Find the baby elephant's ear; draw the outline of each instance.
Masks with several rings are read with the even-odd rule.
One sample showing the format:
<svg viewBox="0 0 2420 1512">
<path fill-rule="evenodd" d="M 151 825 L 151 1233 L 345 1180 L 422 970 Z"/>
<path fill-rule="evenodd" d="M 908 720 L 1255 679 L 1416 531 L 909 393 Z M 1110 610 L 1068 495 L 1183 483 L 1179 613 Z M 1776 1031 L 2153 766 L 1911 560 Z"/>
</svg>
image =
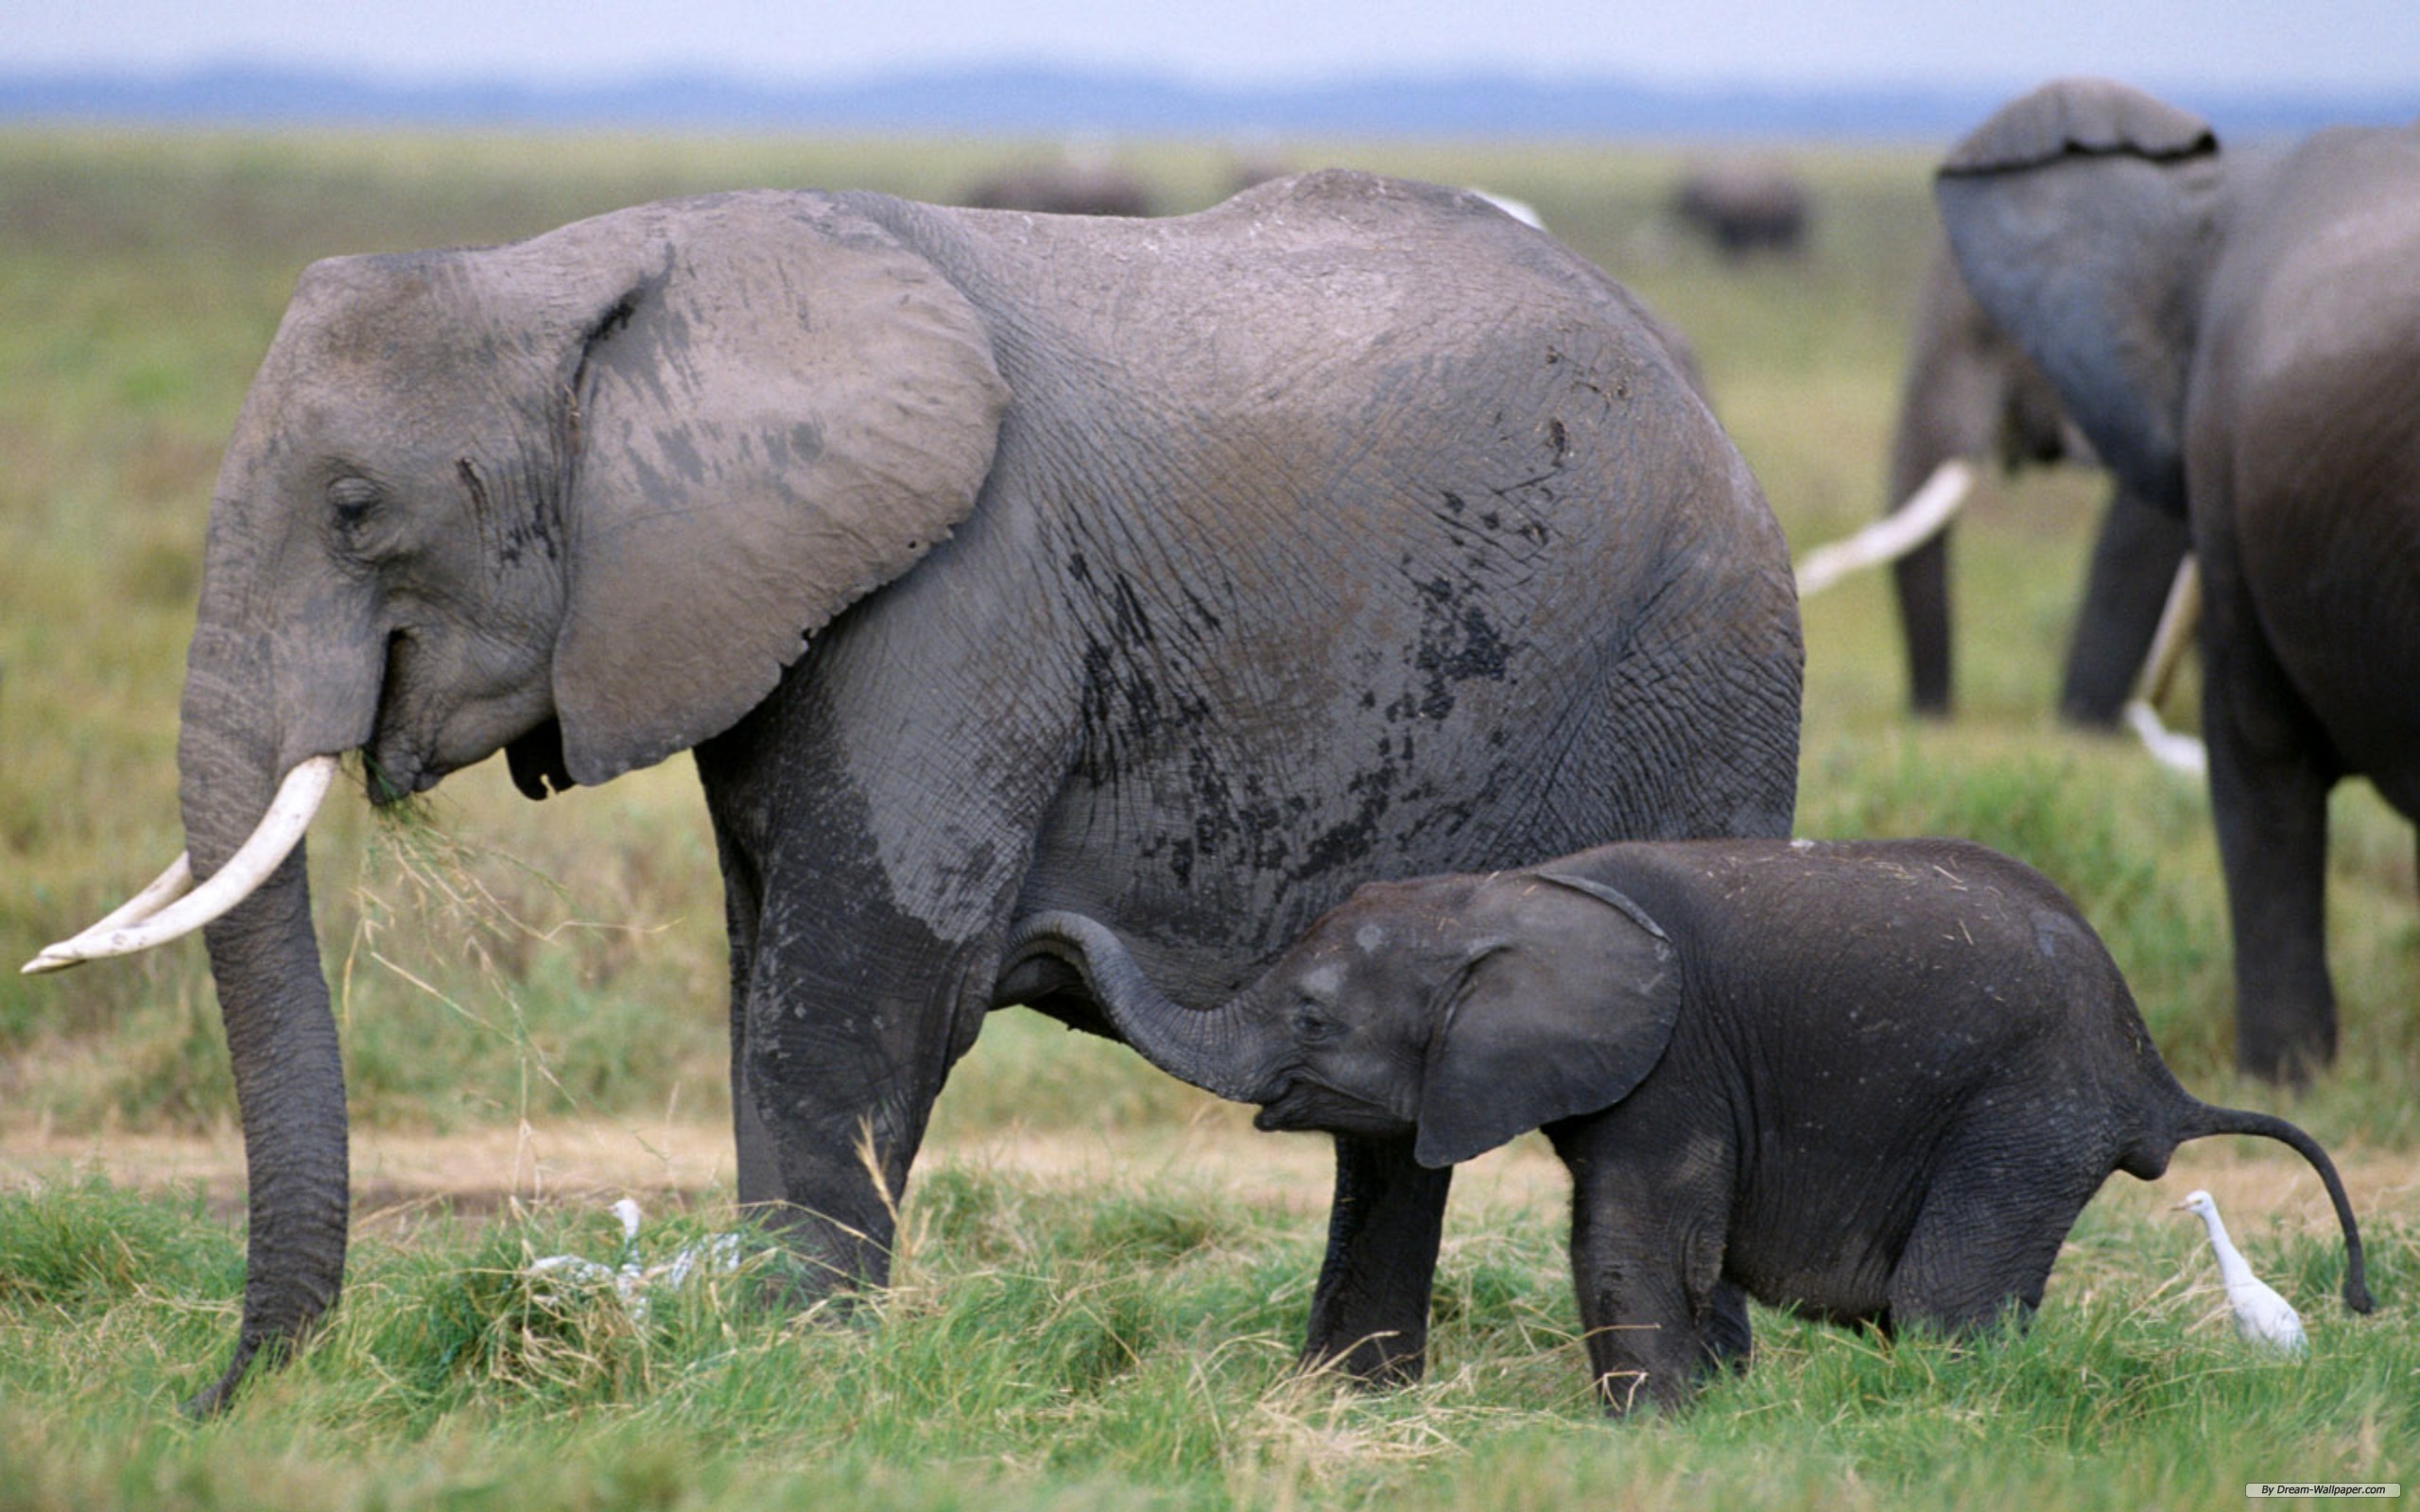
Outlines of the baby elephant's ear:
<svg viewBox="0 0 2420 1512">
<path fill-rule="evenodd" d="M 1661 1060 L 1678 1016 L 1682 992 L 1680 961 L 1667 936 L 1644 911 L 1616 889 L 1584 877 L 1526 871 L 1502 877 L 1472 902 L 1477 942 L 1452 985 L 1429 1044 L 1418 1119 L 1416 1160 L 1430 1168 L 1459 1163 L 1545 1124 L 1608 1108 L 1627 1095 Z"/>
</svg>

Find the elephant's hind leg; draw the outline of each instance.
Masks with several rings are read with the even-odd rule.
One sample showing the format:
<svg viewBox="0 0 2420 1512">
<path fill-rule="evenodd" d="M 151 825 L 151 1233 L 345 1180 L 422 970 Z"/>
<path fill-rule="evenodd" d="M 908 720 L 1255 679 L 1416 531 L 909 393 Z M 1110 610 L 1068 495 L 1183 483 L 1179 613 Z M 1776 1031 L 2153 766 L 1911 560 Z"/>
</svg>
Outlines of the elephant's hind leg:
<svg viewBox="0 0 2420 1512">
<path fill-rule="evenodd" d="M 1734 1373 L 1745 1372 L 1753 1354 L 1753 1331 L 1747 1309 L 1747 1297 L 1740 1287 L 1725 1280 L 1715 1286 L 1698 1325 L 1707 1349 L 1703 1363 L 1709 1371 L 1727 1369 Z"/>
<path fill-rule="evenodd" d="M 2268 648 L 2241 632 L 2205 654 L 2204 713 L 2212 807 L 2225 877 L 2234 949 L 2238 1068 L 2267 1081 L 2302 1082 L 2332 1062 L 2337 1045 L 2336 1003 L 2326 958 L 2325 904 L 2328 795 L 2339 774 L 2325 737 Z M 2249 619 L 2249 610 L 2228 606 L 2238 622 Z"/>
<path fill-rule="evenodd" d="M 1951 1155 L 1930 1191 L 1888 1280 L 1886 1326 L 1895 1333 L 1921 1327 L 1955 1336 L 1983 1332 L 2013 1309 L 2028 1319 L 2039 1305 L 2059 1248 L 2100 1178 L 2083 1183 L 2075 1174 L 2078 1164 L 2055 1150 L 2034 1162 L 2008 1159 L 2004 1143 L 1991 1157 Z"/>
</svg>

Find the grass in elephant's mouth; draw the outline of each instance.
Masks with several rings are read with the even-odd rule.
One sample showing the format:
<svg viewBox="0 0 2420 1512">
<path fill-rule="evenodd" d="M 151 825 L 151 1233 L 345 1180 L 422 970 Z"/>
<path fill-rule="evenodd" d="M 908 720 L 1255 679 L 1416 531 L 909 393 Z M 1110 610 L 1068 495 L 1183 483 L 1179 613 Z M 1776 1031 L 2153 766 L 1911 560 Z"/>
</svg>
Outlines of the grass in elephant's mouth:
<svg viewBox="0 0 2420 1512">
<path fill-rule="evenodd" d="M 527 922 L 489 879 L 500 873 L 515 874 L 556 901 L 569 902 L 571 890 L 538 868 L 463 835 L 458 825 L 447 822 L 445 805 L 430 794 L 418 794 L 375 807 L 375 823 L 359 890 L 365 927 L 381 915 L 407 909 L 435 914 L 469 938 L 516 935 L 549 939 L 562 925 L 541 927 Z M 492 955 L 478 958 L 483 969 L 493 972 L 495 965 Z"/>
</svg>

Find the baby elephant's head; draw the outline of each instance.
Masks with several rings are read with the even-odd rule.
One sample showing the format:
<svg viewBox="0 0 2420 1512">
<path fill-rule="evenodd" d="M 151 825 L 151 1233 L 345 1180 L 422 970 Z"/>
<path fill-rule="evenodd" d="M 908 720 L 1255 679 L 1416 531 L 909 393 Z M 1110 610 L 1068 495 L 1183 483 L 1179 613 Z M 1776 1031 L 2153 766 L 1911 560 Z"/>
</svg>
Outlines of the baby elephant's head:
<svg viewBox="0 0 2420 1512">
<path fill-rule="evenodd" d="M 1669 1040 L 1681 999 L 1680 961 L 1661 928 L 1618 890 L 1582 876 L 1524 871 L 1367 885 L 1318 922 L 1261 977 L 1219 1007 L 1189 1010 L 1150 988 L 1113 933 L 1093 920 L 1061 913 L 1038 916 L 1022 924 L 1009 951 L 1009 980 L 1049 967 L 1076 973 L 1125 1040 L 1161 1069 L 1225 1097 L 1261 1105 L 1259 1127 L 1416 1137 L 1416 1158 L 1431 1167 L 1460 1162 L 1540 1125 L 1608 1107 L 1623 1098 L 1655 1066 Z"/>
</svg>

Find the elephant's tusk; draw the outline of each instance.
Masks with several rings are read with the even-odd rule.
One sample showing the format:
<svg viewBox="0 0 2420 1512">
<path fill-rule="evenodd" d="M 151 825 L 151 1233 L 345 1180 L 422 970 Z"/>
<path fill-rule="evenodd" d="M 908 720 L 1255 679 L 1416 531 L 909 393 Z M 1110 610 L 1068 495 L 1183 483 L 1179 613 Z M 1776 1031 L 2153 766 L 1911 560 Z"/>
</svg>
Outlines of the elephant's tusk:
<svg viewBox="0 0 2420 1512">
<path fill-rule="evenodd" d="M 2180 564 L 2162 610 L 2136 696 L 2154 707 L 2164 702 L 2200 617 L 2202 592 L 2196 558 L 2188 553 Z"/>
<path fill-rule="evenodd" d="M 1894 560 L 1917 548 L 1945 526 L 1965 501 L 1975 482 L 1975 468 L 1963 458 L 1945 459 L 1916 492 L 1896 509 L 1845 540 L 1815 549 L 1800 561 L 1795 570 L 1799 596 L 1805 598 L 1825 590 L 1851 572 Z"/>
<path fill-rule="evenodd" d="M 150 884 L 128 902 L 83 931 L 83 936 L 93 936 L 147 919 L 164 907 L 189 892 L 194 885 L 188 852 L 182 853 Z"/>
<path fill-rule="evenodd" d="M 2130 700 L 2122 709 L 2123 719 L 2157 762 L 2170 769 L 2194 777 L 2207 776 L 2206 746 L 2196 736 L 2168 730 L 2155 708 L 2141 698 Z"/>
<path fill-rule="evenodd" d="M 63 970 L 79 962 L 143 952 L 198 930 L 239 904 L 264 883 L 300 841 L 334 782 L 337 758 L 320 755 L 301 763 L 288 773 L 256 829 L 223 867 L 207 881 L 171 903 L 164 901 L 190 880 L 189 863 L 182 858 L 133 900 L 76 936 L 46 947 L 21 970 L 26 975 Z"/>
<path fill-rule="evenodd" d="M 2188 554 L 2180 565 L 2167 599 L 2136 692 L 2121 713 L 2128 725 L 2160 764 L 2190 776 L 2203 777 L 2207 773 L 2206 747 L 2198 737 L 2168 730 L 2157 710 L 2170 688 L 2200 614 L 2202 593 L 2196 558 Z"/>
</svg>

